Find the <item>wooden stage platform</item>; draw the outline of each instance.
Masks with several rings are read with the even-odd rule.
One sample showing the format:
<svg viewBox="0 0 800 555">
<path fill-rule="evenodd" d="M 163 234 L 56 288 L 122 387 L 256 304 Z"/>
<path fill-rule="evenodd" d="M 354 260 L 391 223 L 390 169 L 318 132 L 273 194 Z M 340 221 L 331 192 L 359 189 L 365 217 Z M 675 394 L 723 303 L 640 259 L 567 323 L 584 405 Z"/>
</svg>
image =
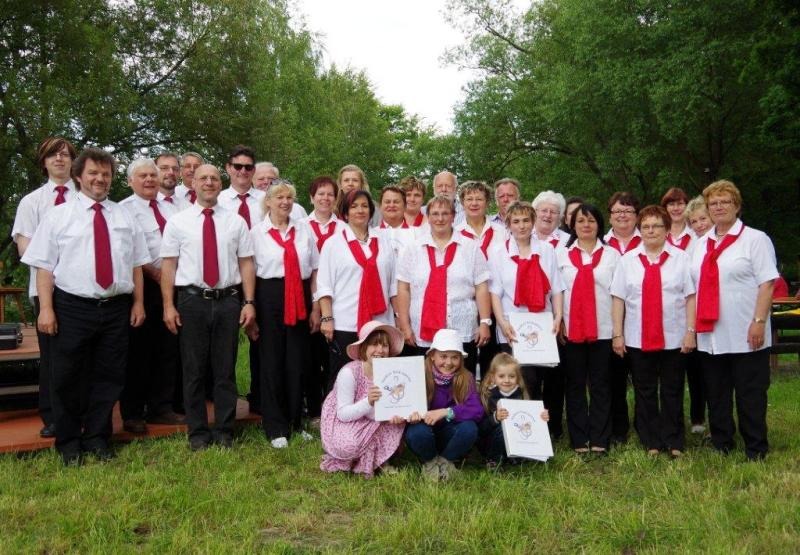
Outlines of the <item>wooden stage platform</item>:
<svg viewBox="0 0 800 555">
<path fill-rule="evenodd" d="M 39 438 L 39 434 L 42 424 L 36 409 L 9 411 L 0 412 L 0 453 L 35 451 L 52 447 L 55 440 Z M 148 434 L 132 434 L 122 430 L 122 423 L 118 405 L 114 408 L 113 421 L 113 434 L 112 441 L 117 442 L 128 442 L 138 439 L 162 437 L 186 432 L 186 425 L 154 425 L 148 424 Z M 249 406 L 246 400 L 239 399 L 237 404 L 236 421 L 237 425 L 256 423 L 260 422 L 260 416 L 249 412 Z M 213 422 L 213 405 L 208 402 L 208 411 L 209 417 Z"/>
</svg>

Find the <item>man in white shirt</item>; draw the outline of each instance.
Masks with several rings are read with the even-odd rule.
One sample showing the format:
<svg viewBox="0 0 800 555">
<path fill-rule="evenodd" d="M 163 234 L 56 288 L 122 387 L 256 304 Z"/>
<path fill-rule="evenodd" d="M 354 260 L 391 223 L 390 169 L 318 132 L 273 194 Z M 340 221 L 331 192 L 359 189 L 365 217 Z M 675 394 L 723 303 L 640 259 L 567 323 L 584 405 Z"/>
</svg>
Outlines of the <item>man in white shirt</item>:
<svg viewBox="0 0 800 555">
<path fill-rule="evenodd" d="M 114 457 L 110 447 L 112 409 L 123 389 L 128 343 L 129 326 L 138 327 L 144 322 L 142 266 L 150 261 L 143 232 L 128 212 L 107 198 L 114 170 L 114 161 L 110 154 L 96 148 L 86 148 L 73 163 L 73 176 L 81 187 L 76 199 L 50 210 L 38 228 L 23 258 L 23 262 L 37 268 L 37 290 L 40 302 L 39 330 L 52 336 L 52 392 L 53 414 L 56 427 L 56 446 L 65 465 L 81 465 L 83 453 L 93 454 L 102 461 Z"/>
<path fill-rule="evenodd" d="M 446 170 L 437 174 L 433 180 L 433 196 L 441 195 L 447 197 L 454 203 L 455 209 L 454 225 L 460 224 L 465 218 L 463 206 L 460 201 L 457 194 L 458 186 L 458 182 L 455 174 Z"/>
<path fill-rule="evenodd" d="M 158 169 L 159 183 L 159 189 L 157 195 L 157 201 L 169 203 L 179 210 L 186 208 L 190 203 L 188 199 L 184 196 L 176 195 L 176 189 L 181 169 L 178 157 L 175 153 L 169 152 L 165 152 L 156 157 L 155 162 Z"/>
<path fill-rule="evenodd" d="M 180 165 L 181 171 L 182 184 L 176 186 L 175 191 L 176 196 L 191 204 L 195 203 L 196 195 L 193 189 L 193 178 L 195 170 L 201 165 L 205 163 L 204 159 L 199 153 L 189 151 L 183 154 Z"/>
<path fill-rule="evenodd" d="M 58 137 L 48 137 L 39 146 L 37 153 L 37 161 L 48 182 L 22 198 L 18 206 L 12 232 L 12 237 L 17 246 L 19 256 L 22 257 L 42 218 L 53 207 L 74 199 L 76 193 L 74 184 L 70 178 L 72 161 L 78 156 L 74 146 L 65 139 Z M 55 426 L 53 422 L 50 394 L 50 336 L 37 331 L 40 352 L 39 387 L 39 414 L 43 424 L 39 435 L 44 438 L 55 437 Z M 39 309 L 39 301 L 36 289 L 36 269 L 30 267 L 29 293 L 34 309 L 34 316 L 38 319 Z"/>
<path fill-rule="evenodd" d="M 159 170 L 152 159 L 140 158 L 131 162 L 127 168 L 128 184 L 135 193 L 120 202 L 120 206 L 128 211 L 142 229 L 152 261 L 142 267 L 144 276 L 144 296 L 145 310 L 148 317 L 141 327 L 131 329 L 125 386 L 120 399 L 120 410 L 125 430 L 132 433 L 147 433 L 145 419 L 152 424 L 181 424 L 185 420 L 172 410 L 179 363 L 177 338 L 165 326 L 162 316 L 162 298 L 160 289 L 161 265 L 160 251 L 162 236 L 166 223 L 178 210 L 175 205 L 159 198 Z"/>
<path fill-rule="evenodd" d="M 184 402 L 191 450 L 206 449 L 213 442 L 225 448 L 232 446 L 237 399 L 235 376 L 239 325 L 249 329 L 255 321 L 254 297 L 255 285 L 254 249 L 246 223 L 237 213 L 224 209 L 217 201 L 221 188 L 220 173 L 213 165 L 202 165 L 195 172 L 196 204 L 172 217 L 166 225 L 161 247 L 162 267 L 161 286 L 164 310 L 164 321 L 171 332 L 179 335 L 183 375 Z M 214 429 L 210 431 L 205 402 L 205 369 L 210 367 L 214 380 L 213 396 L 215 415 Z"/>
<path fill-rule="evenodd" d="M 265 193 L 274 184 L 278 182 L 283 182 L 295 186 L 288 181 L 280 179 L 280 175 L 279 168 L 270 162 L 258 162 L 255 166 L 255 170 L 252 180 L 252 184 L 254 188 Z M 305 218 L 309 215 L 296 198 L 290 216 L 292 220 L 300 220 Z"/>
</svg>

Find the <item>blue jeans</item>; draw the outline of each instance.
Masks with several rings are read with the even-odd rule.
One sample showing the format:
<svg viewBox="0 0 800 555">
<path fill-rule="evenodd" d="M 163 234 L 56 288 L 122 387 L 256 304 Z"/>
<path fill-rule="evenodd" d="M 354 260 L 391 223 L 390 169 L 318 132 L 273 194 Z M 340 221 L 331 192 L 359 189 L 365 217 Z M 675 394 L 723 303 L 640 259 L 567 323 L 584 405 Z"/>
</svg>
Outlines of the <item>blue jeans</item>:
<svg viewBox="0 0 800 555">
<path fill-rule="evenodd" d="M 443 420 L 433 426 L 429 426 L 423 422 L 406 426 L 405 439 L 408 446 L 423 463 L 432 460 L 438 455 L 452 462 L 464 458 L 476 442 L 478 431 L 477 424 L 472 420 L 457 422 L 447 422 Z"/>
</svg>

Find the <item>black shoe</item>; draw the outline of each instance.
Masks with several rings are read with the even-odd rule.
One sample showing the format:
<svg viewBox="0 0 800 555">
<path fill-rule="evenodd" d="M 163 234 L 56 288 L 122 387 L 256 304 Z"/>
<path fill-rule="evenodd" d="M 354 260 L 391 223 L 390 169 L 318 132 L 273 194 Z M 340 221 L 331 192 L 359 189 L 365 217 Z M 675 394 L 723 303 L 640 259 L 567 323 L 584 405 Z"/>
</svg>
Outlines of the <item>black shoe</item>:
<svg viewBox="0 0 800 555">
<path fill-rule="evenodd" d="M 100 462 L 106 462 L 110 461 L 115 458 L 115 454 L 113 450 L 109 447 L 97 447 L 87 451 L 87 454 L 93 456 Z"/>
<path fill-rule="evenodd" d="M 213 444 L 220 447 L 224 449 L 231 449 L 233 446 L 233 437 L 226 435 L 222 435 L 213 437 Z"/>
<path fill-rule="evenodd" d="M 41 428 L 39 434 L 41 438 L 54 438 L 56 434 L 55 425 L 51 423 L 46 425 Z"/>
<path fill-rule="evenodd" d="M 623 445 L 627 443 L 627 436 L 621 435 L 623 436 L 612 436 L 610 440 L 611 447 L 612 446 L 614 446 L 619 445 L 619 446 Z"/>
<path fill-rule="evenodd" d="M 189 444 L 190 450 L 194 452 L 203 451 L 209 448 L 210 445 L 207 439 L 190 439 Z"/>
<path fill-rule="evenodd" d="M 66 467 L 77 467 L 83 465 L 83 457 L 81 452 L 76 450 L 69 451 L 65 451 L 60 453 L 63 465 Z"/>
<path fill-rule="evenodd" d="M 145 421 L 141 419 L 130 419 L 128 420 L 124 420 L 123 425 L 123 429 L 129 433 L 138 434 L 143 434 L 147 433 L 147 427 Z"/>
<path fill-rule="evenodd" d="M 170 425 L 178 425 L 185 424 L 185 416 L 176 413 L 172 411 L 167 411 L 154 415 L 147 415 L 147 424 Z"/>
</svg>

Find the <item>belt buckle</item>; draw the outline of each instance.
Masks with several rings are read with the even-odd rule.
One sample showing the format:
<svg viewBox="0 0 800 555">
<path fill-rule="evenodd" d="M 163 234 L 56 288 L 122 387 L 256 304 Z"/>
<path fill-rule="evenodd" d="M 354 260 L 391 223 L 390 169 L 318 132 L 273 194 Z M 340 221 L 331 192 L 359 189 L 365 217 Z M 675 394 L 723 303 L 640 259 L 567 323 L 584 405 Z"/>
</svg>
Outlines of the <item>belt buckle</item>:
<svg viewBox="0 0 800 555">
<path fill-rule="evenodd" d="M 202 292 L 202 298 L 206 300 L 217 300 L 218 298 L 218 292 L 214 289 L 203 289 Z"/>
</svg>

